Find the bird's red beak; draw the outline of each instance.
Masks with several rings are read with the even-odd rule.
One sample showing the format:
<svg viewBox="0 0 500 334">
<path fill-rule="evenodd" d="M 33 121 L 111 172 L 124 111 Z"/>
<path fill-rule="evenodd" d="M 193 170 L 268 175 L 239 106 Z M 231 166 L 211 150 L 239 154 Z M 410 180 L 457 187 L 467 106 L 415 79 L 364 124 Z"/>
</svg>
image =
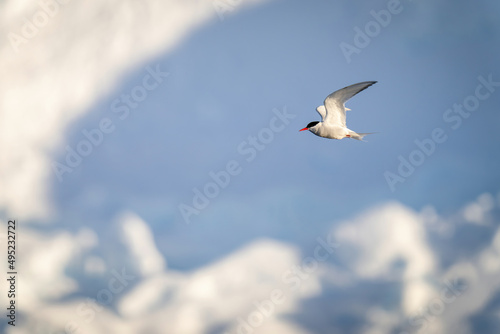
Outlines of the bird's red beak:
<svg viewBox="0 0 500 334">
<path fill-rule="evenodd" d="M 299 132 L 302 131 L 308 130 L 308 128 L 306 127 L 300 130 L 299 131 Z"/>
</svg>

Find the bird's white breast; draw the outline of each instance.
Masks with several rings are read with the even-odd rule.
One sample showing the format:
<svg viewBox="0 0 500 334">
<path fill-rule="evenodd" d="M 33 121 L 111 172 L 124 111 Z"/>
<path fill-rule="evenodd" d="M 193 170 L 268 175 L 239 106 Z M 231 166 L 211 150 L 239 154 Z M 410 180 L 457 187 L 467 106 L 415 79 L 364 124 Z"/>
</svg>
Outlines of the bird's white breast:
<svg viewBox="0 0 500 334">
<path fill-rule="evenodd" d="M 337 125 L 330 125 L 323 122 L 320 122 L 319 124 L 311 128 L 310 131 L 316 135 L 321 137 L 333 139 L 342 139 L 346 137 L 346 136 L 349 132 L 347 128 L 341 127 Z"/>
</svg>

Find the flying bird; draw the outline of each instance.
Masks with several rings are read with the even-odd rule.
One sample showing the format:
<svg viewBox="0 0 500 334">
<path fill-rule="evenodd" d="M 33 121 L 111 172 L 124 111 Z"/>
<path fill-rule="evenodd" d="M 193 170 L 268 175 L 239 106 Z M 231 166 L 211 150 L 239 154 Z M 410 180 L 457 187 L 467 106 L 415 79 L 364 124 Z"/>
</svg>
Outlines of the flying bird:
<svg viewBox="0 0 500 334">
<path fill-rule="evenodd" d="M 317 121 L 311 122 L 304 128 L 298 131 L 310 130 L 309 131 L 318 136 L 326 138 L 335 139 L 352 138 L 358 140 L 362 140 L 364 136 L 371 133 L 357 133 L 351 130 L 346 127 L 346 110 L 351 110 L 345 107 L 346 102 L 355 95 L 378 82 L 376 81 L 368 81 L 351 85 L 336 91 L 327 96 L 324 102 L 324 105 L 317 107 L 316 111 L 323 117 L 321 122 Z"/>
</svg>

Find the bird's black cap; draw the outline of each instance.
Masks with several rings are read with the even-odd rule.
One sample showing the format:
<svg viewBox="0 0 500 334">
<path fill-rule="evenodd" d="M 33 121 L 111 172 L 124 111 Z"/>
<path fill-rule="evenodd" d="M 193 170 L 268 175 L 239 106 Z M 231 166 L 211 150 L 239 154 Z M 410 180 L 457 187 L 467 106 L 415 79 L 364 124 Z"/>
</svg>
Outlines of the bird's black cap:
<svg viewBox="0 0 500 334">
<path fill-rule="evenodd" d="M 319 123 L 319 121 L 312 121 L 314 122 L 310 122 L 306 127 L 306 128 L 310 128 L 313 127 Z"/>
</svg>

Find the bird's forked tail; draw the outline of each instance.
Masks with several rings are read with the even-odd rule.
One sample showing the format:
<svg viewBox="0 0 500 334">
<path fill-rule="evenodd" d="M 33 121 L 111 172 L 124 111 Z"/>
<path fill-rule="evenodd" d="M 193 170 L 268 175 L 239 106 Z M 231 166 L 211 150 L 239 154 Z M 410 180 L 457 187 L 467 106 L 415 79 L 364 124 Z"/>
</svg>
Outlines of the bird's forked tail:
<svg viewBox="0 0 500 334">
<path fill-rule="evenodd" d="M 357 140 L 364 141 L 363 138 L 367 135 L 372 134 L 374 133 L 357 133 L 353 131 L 350 134 L 350 138 L 356 139 Z"/>
</svg>

